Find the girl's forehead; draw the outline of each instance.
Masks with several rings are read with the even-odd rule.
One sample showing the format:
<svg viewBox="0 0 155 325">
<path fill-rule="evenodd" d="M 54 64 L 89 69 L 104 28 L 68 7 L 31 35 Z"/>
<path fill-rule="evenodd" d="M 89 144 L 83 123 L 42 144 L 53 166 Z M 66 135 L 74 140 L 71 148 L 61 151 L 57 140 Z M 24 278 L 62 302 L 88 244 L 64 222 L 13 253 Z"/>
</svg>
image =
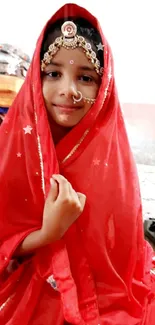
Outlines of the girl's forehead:
<svg viewBox="0 0 155 325">
<path fill-rule="evenodd" d="M 56 64 L 59 63 L 63 65 L 69 64 L 78 66 L 83 65 L 85 65 L 91 68 L 93 68 L 93 66 L 86 56 L 84 52 L 81 48 L 70 49 L 66 49 L 62 47 L 59 50 L 56 54 L 52 60 L 53 65 L 55 62 Z"/>
</svg>

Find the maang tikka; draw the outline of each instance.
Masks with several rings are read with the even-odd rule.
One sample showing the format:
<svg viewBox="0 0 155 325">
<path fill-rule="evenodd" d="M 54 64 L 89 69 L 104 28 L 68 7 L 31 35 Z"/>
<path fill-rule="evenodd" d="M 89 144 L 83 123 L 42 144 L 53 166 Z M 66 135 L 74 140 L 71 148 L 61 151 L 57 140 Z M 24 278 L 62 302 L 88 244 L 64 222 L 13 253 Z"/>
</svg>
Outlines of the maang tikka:
<svg viewBox="0 0 155 325">
<path fill-rule="evenodd" d="M 92 48 L 91 44 L 87 42 L 83 36 L 81 36 L 77 35 L 77 27 L 74 22 L 70 21 L 65 21 L 61 27 L 62 36 L 56 38 L 54 42 L 50 45 L 47 52 L 45 53 L 43 58 L 41 62 L 41 70 L 44 71 L 45 67 L 49 64 L 50 64 L 53 58 L 60 48 L 63 47 L 67 49 L 74 49 L 78 47 L 82 48 L 88 59 L 94 66 L 96 72 L 101 76 L 103 75 L 103 67 L 101 67 L 100 62 L 97 58 L 96 54 L 92 49 Z"/>
</svg>

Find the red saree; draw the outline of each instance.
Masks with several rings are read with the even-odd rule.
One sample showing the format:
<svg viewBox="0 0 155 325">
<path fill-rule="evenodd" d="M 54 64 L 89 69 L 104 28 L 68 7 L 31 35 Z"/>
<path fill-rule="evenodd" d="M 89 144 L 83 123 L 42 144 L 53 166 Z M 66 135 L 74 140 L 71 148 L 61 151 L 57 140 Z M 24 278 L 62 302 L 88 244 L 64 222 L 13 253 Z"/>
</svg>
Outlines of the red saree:
<svg viewBox="0 0 155 325">
<path fill-rule="evenodd" d="M 152 252 L 150 246 L 144 241 L 143 230 L 141 204 L 137 174 L 127 137 L 114 80 L 111 50 L 101 31 L 98 21 L 86 10 L 76 5 L 67 4 L 58 11 L 46 25 L 37 43 L 33 59 L 25 81 L 0 129 L 0 235 L 0 272 L 1 276 L 0 295 L 0 324 L 12 325 L 17 324 L 28 325 L 62 325 L 65 318 L 70 324 L 87 325 L 154 325 L 153 314 L 155 310 L 155 281 L 150 272 L 152 265 Z M 85 17 L 101 32 L 104 48 L 104 75 L 96 103 L 78 125 L 54 147 L 42 96 L 40 70 L 40 50 L 46 28 L 52 22 L 67 15 Z M 41 227 L 44 202 L 50 186 L 49 179 L 53 173 L 61 173 L 68 179 L 76 190 L 84 193 L 87 197 L 86 206 L 83 213 L 75 224 L 71 227 L 62 240 L 42 249 L 34 256 L 27 259 L 13 272 L 9 275 L 6 271 L 14 251 L 21 241 L 30 233 Z M 56 281 L 58 291 L 54 290 L 46 280 L 52 275 Z"/>
</svg>

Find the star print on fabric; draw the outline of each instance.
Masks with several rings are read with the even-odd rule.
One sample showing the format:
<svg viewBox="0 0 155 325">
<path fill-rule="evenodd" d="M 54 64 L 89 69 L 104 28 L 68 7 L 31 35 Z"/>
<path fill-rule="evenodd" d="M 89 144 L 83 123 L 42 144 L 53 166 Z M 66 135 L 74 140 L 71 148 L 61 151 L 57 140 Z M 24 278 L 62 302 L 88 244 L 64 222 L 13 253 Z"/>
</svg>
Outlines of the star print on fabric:
<svg viewBox="0 0 155 325">
<path fill-rule="evenodd" d="M 21 158 L 22 154 L 19 152 L 16 154 L 18 158 Z"/>
<path fill-rule="evenodd" d="M 98 51 L 101 50 L 103 51 L 104 45 L 101 44 L 101 42 L 97 45 L 97 49 Z"/>
<path fill-rule="evenodd" d="M 27 134 L 31 134 L 31 131 L 34 129 L 29 125 L 28 125 L 24 128 L 23 129 L 26 135 Z"/>
<path fill-rule="evenodd" d="M 94 159 L 93 162 L 94 166 L 99 166 L 100 162 L 100 160 L 98 159 Z"/>
</svg>

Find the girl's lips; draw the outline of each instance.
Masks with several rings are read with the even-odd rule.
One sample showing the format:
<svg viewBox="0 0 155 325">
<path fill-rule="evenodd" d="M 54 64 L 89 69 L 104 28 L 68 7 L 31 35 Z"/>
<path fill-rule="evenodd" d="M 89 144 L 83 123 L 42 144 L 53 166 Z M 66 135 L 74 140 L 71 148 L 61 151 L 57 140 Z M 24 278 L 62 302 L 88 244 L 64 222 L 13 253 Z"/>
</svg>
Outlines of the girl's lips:
<svg viewBox="0 0 155 325">
<path fill-rule="evenodd" d="M 80 106 L 75 106 L 63 105 L 59 105 L 53 104 L 53 106 L 54 106 L 61 111 L 66 112 L 72 112 L 77 110 L 81 108 L 81 106 L 79 107 Z"/>
</svg>

